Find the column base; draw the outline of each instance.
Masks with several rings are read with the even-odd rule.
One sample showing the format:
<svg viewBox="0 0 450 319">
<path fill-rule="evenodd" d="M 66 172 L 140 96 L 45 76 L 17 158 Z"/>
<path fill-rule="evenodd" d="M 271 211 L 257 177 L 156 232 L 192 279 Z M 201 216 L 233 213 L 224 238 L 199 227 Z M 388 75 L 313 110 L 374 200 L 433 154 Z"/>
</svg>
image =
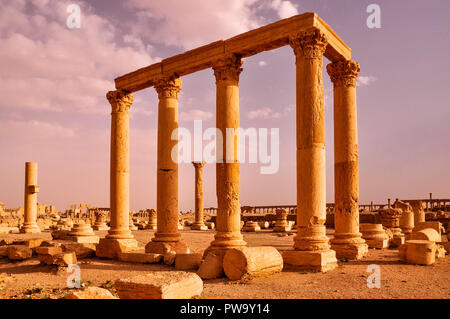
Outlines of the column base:
<svg viewBox="0 0 450 319">
<path fill-rule="evenodd" d="M 193 230 L 200 230 L 205 231 L 203 230 L 208 230 L 208 227 L 206 225 L 202 224 L 194 224 L 190 227 L 192 231 Z"/>
<path fill-rule="evenodd" d="M 41 233 L 41 230 L 37 224 L 29 224 L 27 225 L 23 225 L 20 229 L 20 233 Z"/>
<path fill-rule="evenodd" d="M 97 226 L 95 225 L 91 227 L 93 228 L 93 230 L 101 231 L 104 230 L 108 230 L 111 228 L 106 225 L 101 225 Z"/>
<path fill-rule="evenodd" d="M 361 243 L 333 243 L 333 239 L 331 242 L 331 249 L 335 251 L 336 253 L 336 258 L 340 259 L 343 258 L 353 260 L 359 260 L 368 255 L 368 246 L 364 241 Z"/>
<path fill-rule="evenodd" d="M 174 251 L 178 254 L 183 254 L 190 253 L 190 250 L 186 243 L 185 243 L 181 241 L 172 242 L 154 241 L 150 241 L 145 247 L 145 252 L 148 253 L 160 254 L 164 254 L 170 251 Z"/>
<path fill-rule="evenodd" d="M 87 243 L 98 244 L 100 240 L 99 236 L 93 235 L 95 236 L 73 236 L 69 234 L 66 238 L 66 240 L 72 241 L 78 243 Z"/>
<path fill-rule="evenodd" d="M 102 238 L 97 246 L 96 251 L 96 256 L 101 257 L 113 259 L 118 259 L 118 253 L 125 252 L 129 252 L 138 249 L 138 242 L 134 238 L 130 239 L 118 239 Z"/>
<path fill-rule="evenodd" d="M 405 235 L 401 234 L 403 235 L 394 235 L 392 239 L 390 240 L 389 247 L 392 248 L 396 248 L 403 244 L 405 244 Z"/>
<path fill-rule="evenodd" d="M 287 226 L 275 226 L 273 229 L 274 232 L 286 232 L 291 231 L 291 226 L 285 225 Z"/>
<path fill-rule="evenodd" d="M 382 249 L 388 248 L 389 246 L 389 239 L 385 238 L 386 239 L 365 239 L 366 242 L 369 248 Z"/>
<path fill-rule="evenodd" d="M 284 269 L 289 270 L 302 270 L 320 272 L 326 272 L 334 269 L 337 267 L 337 263 L 336 254 L 334 250 L 321 251 L 307 251 L 289 250 L 282 253 Z"/>
</svg>

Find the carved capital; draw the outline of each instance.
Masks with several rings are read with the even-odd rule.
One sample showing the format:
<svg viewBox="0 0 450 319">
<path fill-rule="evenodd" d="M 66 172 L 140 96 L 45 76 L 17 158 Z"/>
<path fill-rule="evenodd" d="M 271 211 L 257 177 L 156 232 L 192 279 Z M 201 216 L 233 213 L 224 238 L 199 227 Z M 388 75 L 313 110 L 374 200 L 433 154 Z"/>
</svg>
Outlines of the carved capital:
<svg viewBox="0 0 450 319">
<path fill-rule="evenodd" d="M 351 60 L 344 61 L 339 61 L 331 63 L 327 65 L 327 72 L 329 75 L 331 80 L 336 87 L 356 87 L 356 83 L 357 77 L 360 71 L 359 63 Z"/>
<path fill-rule="evenodd" d="M 125 112 L 129 112 L 129 110 L 133 101 L 133 94 L 122 90 L 118 90 L 114 91 L 109 91 L 106 96 L 106 97 L 111 105 L 113 114 L 114 113 Z"/>
<path fill-rule="evenodd" d="M 198 168 L 203 168 L 205 164 L 205 162 L 192 162 L 193 166 L 197 169 Z"/>
<path fill-rule="evenodd" d="M 234 55 L 230 55 L 230 56 L 220 59 L 215 62 L 213 66 L 214 74 L 216 78 L 216 83 L 220 81 L 233 81 L 237 83 L 239 82 L 239 78 L 240 74 L 243 70 L 242 66 L 243 62 L 241 58 Z"/>
<path fill-rule="evenodd" d="M 293 49 L 296 57 L 301 56 L 308 59 L 322 59 L 324 53 L 327 45 L 327 39 L 324 33 L 317 29 L 307 31 L 303 31 L 297 34 L 289 36 L 289 44 Z"/>
<path fill-rule="evenodd" d="M 178 99 L 178 95 L 181 89 L 182 80 L 178 77 L 173 77 L 169 78 L 162 78 L 156 81 L 154 85 L 155 88 L 158 94 L 159 99 L 167 98 L 171 98 Z"/>
</svg>

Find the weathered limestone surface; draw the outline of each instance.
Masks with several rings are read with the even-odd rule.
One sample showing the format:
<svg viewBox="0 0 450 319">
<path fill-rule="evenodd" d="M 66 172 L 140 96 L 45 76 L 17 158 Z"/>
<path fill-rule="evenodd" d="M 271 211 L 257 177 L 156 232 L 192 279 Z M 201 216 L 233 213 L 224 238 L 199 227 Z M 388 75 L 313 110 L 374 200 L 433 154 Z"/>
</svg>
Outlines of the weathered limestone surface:
<svg viewBox="0 0 450 319">
<path fill-rule="evenodd" d="M 404 261 L 408 263 L 426 265 L 430 265 L 435 263 L 436 253 L 437 248 L 435 243 L 430 241 L 422 240 L 408 240 L 403 244 L 399 246 L 399 254 L 400 260 Z"/>
<path fill-rule="evenodd" d="M 335 233 L 331 244 L 331 248 L 336 251 L 336 257 L 358 260 L 368 254 L 368 247 L 359 231 L 359 208 L 357 203 L 359 198 L 358 141 L 357 126 L 356 87 L 356 80 L 361 68 L 357 62 L 349 60 L 335 62 L 327 65 L 327 71 L 334 85 L 334 147 L 335 199 L 334 215 Z"/>
<path fill-rule="evenodd" d="M 209 228 L 204 224 L 203 199 L 203 169 L 205 162 L 191 162 L 195 168 L 195 222 L 191 226 L 191 230 L 206 230 Z"/>
<path fill-rule="evenodd" d="M 175 260 L 175 269 L 180 270 L 190 270 L 197 269 L 199 268 L 202 261 L 203 255 L 201 254 L 195 253 L 191 253 L 193 254 L 177 254 Z"/>
<path fill-rule="evenodd" d="M 129 239 L 117 239 L 101 238 L 96 250 L 96 256 L 105 258 L 116 259 L 119 253 L 126 252 L 130 252 L 137 249 L 138 245 L 137 241 L 133 238 Z"/>
<path fill-rule="evenodd" d="M 11 245 L 9 246 L 8 247 L 8 258 L 11 260 L 23 260 L 28 259 L 32 257 L 32 249 L 24 245 Z"/>
<path fill-rule="evenodd" d="M 197 273 L 202 279 L 210 279 L 219 278 L 224 275 L 223 266 L 223 259 L 224 255 L 218 251 L 212 251 L 205 255 L 201 263 Z"/>
<path fill-rule="evenodd" d="M 414 216 L 414 225 L 416 225 L 421 222 L 425 222 L 425 206 L 423 202 L 419 200 L 415 200 L 409 202 L 412 208 Z"/>
<path fill-rule="evenodd" d="M 117 293 L 120 299 L 189 299 L 195 296 L 201 295 L 203 288 L 203 283 L 200 277 L 194 273 L 179 271 L 159 271 L 157 272 L 151 272 L 145 275 L 138 276 L 128 279 L 120 279 L 115 282 Z"/>
<path fill-rule="evenodd" d="M 367 245 L 370 248 L 384 249 L 389 247 L 389 237 L 383 228 L 382 224 L 367 224 L 363 223 L 358 226 L 362 234 L 362 238 L 365 239 Z"/>
<path fill-rule="evenodd" d="M 284 263 L 294 267 L 319 271 L 326 271 L 337 267 L 335 251 L 330 249 L 329 241 L 324 224 L 326 220 L 325 167 L 325 144 L 324 99 L 322 73 L 323 57 L 327 44 L 327 36 L 319 30 L 315 29 L 307 32 L 302 32 L 290 38 L 290 44 L 294 51 L 296 59 L 296 101 L 297 153 L 297 234 L 294 240 L 294 250 L 283 252 Z"/>
<path fill-rule="evenodd" d="M 76 290 L 72 292 L 65 296 L 65 299 L 120 299 L 118 298 L 113 296 L 111 292 L 106 289 L 101 288 L 97 287 L 88 287 L 81 290 Z"/>
<path fill-rule="evenodd" d="M 137 263 L 158 263 L 162 261 L 163 255 L 159 254 L 148 253 L 134 252 L 124 252 L 122 253 L 118 253 L 118 260 L 126 262 Z"/>
<path fill-rule="evenodd" d="M 96 236 L 91 226 L 90 225 L 85 223 L 85 221 L 81 220 L 76 224 L 74 225 L 72 229 L 65 238 L 65 239 L 73 241 L 77 243 L 99 243 L 100 237 Z"/>
<path fill-rule="evenodd" d="M 159 79 L 155 86 L 159 98 L 158 111 L 157 176 L 157 230 L 154 237 L 146 246 L 145 251 L 148 253 L 160 253 L 164 254 L 165 247 L 170 246 L 178 253 L 186 253 L 190 251 L 187 245 L 180 240 L 181 236 L 178 230 L 178 157 L 178 139 L 172 139 L 172 132 L 178 128 L 178 95 L 181 89 L 181 79 L 177 77 Z"/>
<path fill-rule="evenodd" d="M 425 240 L 435 242 L 441 242 L 441 237 L 437 231 L 435 229 L 431 228 L 425 228 L 418 231 L 412 232 L 409 238 L 409 239 L 414 240 Z"/>
<path fill-rule="evenodd" d="M 260 227 L 258 222 L 254 221 L 247 221 L 242 229 L 242 231 L 247 232 L 256 232 L 261 230 L 261 227 Z"/>
<path fill-rule="evenodd" d="M 402 214 L 399 221 L 399 225 L 402 230 L 403 233 L 408 236 L 412 231 L 414 227 L 414 215 L 413 211 L 412 206 L 402 201 L 398 200 L 396 200 L 394 204 L 394 207 L 402 210 Z"/>
<path fill-rule="evenodd" d="M 227 249 L 243 247 L 246 244 L 240 231 L 240 225 L 241 209 L 239 200 L 240 196 L 240 178 L 239 147 L 239 76 L 242 71 L 242 61 L 238 56 L 231 55 L 226 58 L 216 61 L 213 67 L 216 82 L 216 128 L 221 131 L 223 136 L 223 143 L 220 143 L 219 139 L 216 140 L 217 163 L 216 164 L 216 190 L 218 207 L 217 211 L 215 239 L 205 251 L 204 257 L 211 251 L 219 251 L 215 253 L 223 256 Z M 227 128 L 229 132 L 234 131 L 233 134 L 227 134 Z"/>
<path fill-rule="evenodd" d="M 274 232 L 283 232 L 290 231 L 291 229 L 291 227 L 287 220 L 288 211 L 285 209 L 277 209 L 276 212 L 276 221 L 275 225 L 273 229 Z"/>
<path fill-rule="evenodd" d="M 40 233 L 41 231 L 36 222 L 37 220 L 37 194 L 40 188 L 37 184 L 37 163 L 31 162 L 26 162 L 25 177 L 25 188 L 24 211 L 24 225 L 20 228 L 20 232 L 25 233 Z"/>
<path fill-rule="evenodd" d="M 237 249 L 228 250 L 224 256 L 223 263 L 224 272 L 227 277 L 232 280 L 268 275 L 278 272 L 281 272 L 283 268 L 283 258 L 276 248 L 266 246 L 268 247 L 244 247 Z"/>
</svg>

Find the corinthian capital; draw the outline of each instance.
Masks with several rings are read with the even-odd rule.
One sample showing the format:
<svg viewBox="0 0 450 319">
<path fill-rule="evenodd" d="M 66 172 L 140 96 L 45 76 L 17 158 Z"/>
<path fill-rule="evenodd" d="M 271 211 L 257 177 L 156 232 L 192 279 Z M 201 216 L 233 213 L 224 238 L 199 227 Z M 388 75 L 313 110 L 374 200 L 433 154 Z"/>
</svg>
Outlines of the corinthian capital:
<svg viewBox="0 0 450 319">
<path fill-rule="evenodd" d="M 114 113 L 123 112 L 128 112 L 130 108 L 133 101 L 133 94 L 122 90 L 118 90 L 114 91 L 109 91 L 106 96 L 106 97 L 111 105 L 113 114 Z"/>
<path fill-rule="evenodd" d="M 317 29 L 315 29 L 308 31 L 303 31 L 297 34 L 289 36 L 289 43 L 293 49 L 296 56 L 302 56 L 308 59 L 322 58 L 326 48 L 327 44 L 327 39 L 324 33 Z"/>
<path fill-rule="evenodd" d="M 192 162 L 193 166 L 197 169 L 198 168 L 203 168 L 205 164 L 205 162 Z"/>
<path fill-rule="evenodd" d="M 343 61 L 339 61 L 331 63 L 327 65 L 327 72 L 329 75 L 331 80 L 336 87 L 356 87 L 356 80 L 359 73 L 360 69 L 359 63 L 351 60 L 347 60 Z"/>
<path fill-rule="evenodd" d="M 243 62 L 241 58 L 234 55 L 230 55 L 230 56 L 222 58 L 216 61 L 213 66 L 214 74 L 216 78 L 216 82 L 221 81 L 233 81 L 238 83 L 240 74 L 242 72 L 243 68 L 242 69 Z"/>
<path fill-rule="evenodd" d="M 158 94 L 159 99 L 166 98 L 171 98 L 178 99 L 178 95 L 181 89 L 182 80 L 178 77 L 172 77 L 168 78 L 162 78 L 156 81 L 154 85 L 155 88 Z"/>
</svg>

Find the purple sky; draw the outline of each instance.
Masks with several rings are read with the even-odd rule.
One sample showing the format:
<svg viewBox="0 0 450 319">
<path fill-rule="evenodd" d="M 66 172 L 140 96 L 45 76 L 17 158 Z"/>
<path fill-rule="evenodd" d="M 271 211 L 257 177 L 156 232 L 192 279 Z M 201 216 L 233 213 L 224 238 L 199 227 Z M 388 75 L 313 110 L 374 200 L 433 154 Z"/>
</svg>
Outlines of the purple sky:
<svg viewBox="0 0 450 319">
<path fill-rule="evenodd" d="M 431 191 L 434 197 L 450 198 L 450 94 L 448 77 L 450 73 L 450 1 L 389 1 L 219 0 L 128 0 L 65 1 L 57 0 L 0 0 L 0 149 L 0 199 L 9 209 L 23 204 L 24 162 L 37 161 L 39 165 L 39 202 L 56 205 L 59 211 L 74 203 L 89 203 L 94 206 L 109 206 L 109 160 L 110 106 L 105 97 L 106 91 L 114 89 L 114 78 L 172 55 L 303 12 L 317 12 L 352 49 L 352 57 L 362 66 L 357 90 L 360 163 L 360 203 L 385 202 L 387 198 L 426 198 Z M 295 155 L 295 58 L 289 46 L 245 59 L 240 81 L 241 128 L 280 128 L 280 169 L 276 175 L 260 175 L 260 164 L 242 164 L 241 169 L 241 205 L 296 204 Z M 156 149 L 157 97 L 154 88 L 137 92 L 131 111 L 131 208 L 135 210 L 156 207 Z M 202 119 L 204 128 L 215 126 L 215 80 L 211 69 L 185 76 L 179 101 L 180 127 L 193 128 L 193 119 Z M 333 179 L 333 126 L 332 85 L 324 69 L 327 158 L 327 201 L 334 202 Z M 179 174 L 179 210 L 194 209 L 194 168 L 189 164 L 181 164 Z M 215 183 L 215 164 L 204 168 L 205 207 L 216 206 Z M 66 26 L 67 6 L 70 2 L 81 5 L 81 29 L 70 29 Z M 373 2 L 381 6 L 381 29 L 368 29 L 366 7 Z"/>
</svg>

